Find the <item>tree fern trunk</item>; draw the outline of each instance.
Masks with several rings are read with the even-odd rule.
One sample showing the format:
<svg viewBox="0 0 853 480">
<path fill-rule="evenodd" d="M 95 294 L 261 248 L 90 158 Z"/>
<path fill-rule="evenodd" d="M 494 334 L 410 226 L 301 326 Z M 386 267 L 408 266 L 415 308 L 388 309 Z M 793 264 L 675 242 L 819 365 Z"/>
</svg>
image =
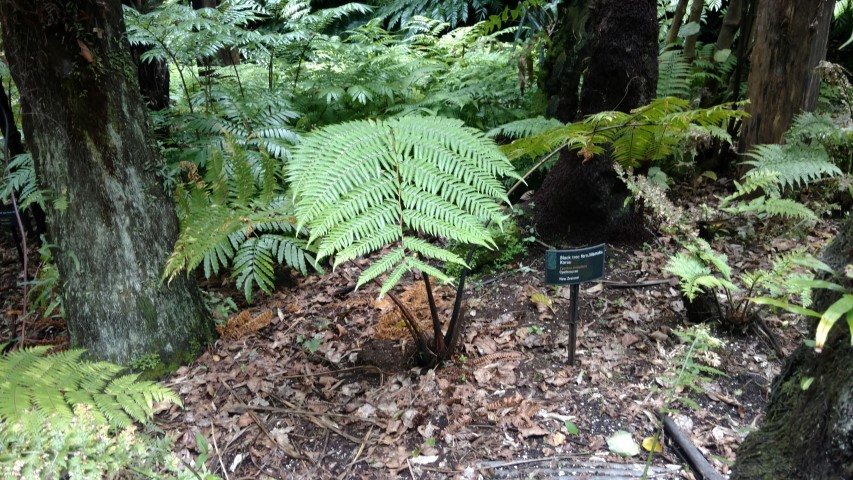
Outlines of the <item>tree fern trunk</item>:
<svg viewBox="0 0 853 480">
<path fill-rule="evenodd" d="M 582 116 L 607 110 L 627 111 L 647 104 L 655 98 L 658 75 L 658 29 L 656 3 L 652 0 L 596 0 L 590 12 L 588 27 L 590 34 L 589 47 L 589 66 L 585 73 L 579 106 Z M 558 163 L 548 174 L 535 197 L 537 228 L 541 234 L 575 242 L 611 240 L 632 241 L 641 238 L 644 232 L 641 220 L 630 208 L 624 208 L 624 201 L 628 193 L 624 183 L 617 178 L 609 158 L 604 156 L 582 163 L 574 151 L 564 151 Z M 576 92 L 561 92 L 567 96 Z"/>
<path fill-rule="evenodd" d="M 87 348 L 93 357 L 124 364 L 145 355 L 156 354 L 166 366 L 193 357 L 212 335 L 212 326 L 205 314 L 196 285 L 183 277 L 166 286 L 160 282 L 161 270 L 177 236 L 178 228 L 173 202 L 152 167 L 159 159 L 158 151 L 148 140 L 147 116 L 136 83 L 136 73 L 125 38 L 120 0 L 99 0 L 26 2 L 0 1 L 4 46 L 12 75 L 22 95 L 24 132 L 36 161 L 40 182 L 68 205 L 49 209 L 49 238 L 57 247 L 54 255 L 63 283 L 63 295 L 72 345 Z"/>
<path fill-rule="evenodd" d="M 690 35 L 685 38 L 683 50 L 684 59 L 687 61 L 692 63 L 695 56 L 696 44 L 698 36 L 698 31 L 696 34 Z M 695 23 L 699 24 L 701 21 L 701 17 L 704 7 L 704 0 L 693 0 L 690 11 L 689 20 L 690 23 Z"/>
<path fill-rule="evenodd" d="M 679 0 L 676 6 L 672 22 L 665 41 L 665 45 L 669 46 L 675 43 L 678 37 L 678 33 L 682 25 L 684 16 L 687 9 L 689 0 Z"/>
<path fill-rule="evenodd" d="M 587 56 L 587 35 L 586 27 L 589 5 L 589 0 L 565 3 L 559 7 L 559 26 L 549 40 L 548 52 L 542 65 L 538 81 L 541 95 L 545 96 L 546 108 L 546 116 L 559 119 L 563 123 L 577 120 L 580 81 L 584 62 Z"/>
</svg>

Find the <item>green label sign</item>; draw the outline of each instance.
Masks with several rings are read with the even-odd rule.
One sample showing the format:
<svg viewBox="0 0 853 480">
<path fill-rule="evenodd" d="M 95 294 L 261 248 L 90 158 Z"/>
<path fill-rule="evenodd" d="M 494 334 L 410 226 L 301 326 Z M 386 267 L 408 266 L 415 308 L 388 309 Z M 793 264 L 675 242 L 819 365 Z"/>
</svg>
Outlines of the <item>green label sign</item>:
<svg viewBox="0 0 853 480">
<path fill-rule="evenodd" d="M 594 281 L 603 278 L 606 244 L 579 249 L 569 250 L 546 250 L 545 267 L 545 284 L 560 285 L 571 285 Z"/>
</svg>

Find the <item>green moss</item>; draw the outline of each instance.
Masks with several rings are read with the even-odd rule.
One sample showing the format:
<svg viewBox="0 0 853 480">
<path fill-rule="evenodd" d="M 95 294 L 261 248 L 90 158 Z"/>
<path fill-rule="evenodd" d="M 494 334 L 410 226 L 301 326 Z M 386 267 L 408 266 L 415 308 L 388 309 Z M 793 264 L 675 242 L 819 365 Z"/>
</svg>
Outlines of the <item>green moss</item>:
<svg viewBox="0 0 853 480">
<path fill-rule="evenodd" d="M 146 325 L 145 331 L 156 331 L 157 327 L 157 312 L 154 304 L 146 295 L 139 295 L 136 300 L 136 305 Z"/>
</svg>

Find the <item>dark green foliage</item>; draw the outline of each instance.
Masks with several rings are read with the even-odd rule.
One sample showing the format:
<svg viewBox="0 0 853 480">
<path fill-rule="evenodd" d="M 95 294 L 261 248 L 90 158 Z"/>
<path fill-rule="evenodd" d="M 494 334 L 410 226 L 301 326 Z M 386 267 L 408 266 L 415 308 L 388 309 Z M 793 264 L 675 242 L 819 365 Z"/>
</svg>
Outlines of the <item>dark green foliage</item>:
<svg viewBox="0 0 853 480">
<path fill-rule="evenodd" d="M 13 423 L 34 412 L 47 416 L 55 415 L 54 425 L 61 425 L 71 419 L 74 406 L 84 404 L 92 406 L 91 414 L 96 423 L 119 429 L 129 426 L 134 422 L 145 422 L 153 416 L 155 403 L 165 401 L 180 404 L 180 398 L 168 389 L 150 381 L 140 381 L 135 374 L 122 375 L 123 367 L 103 362 L 95 363 L 81 360 L 84 350 L 72 350 L 47 355 L 49 347 L 36 347 L 9 353 L 0 358 L 0 420 L 7 423 Z"/>
<path fill-rule="evenodd" d="M 314 266 L 313 257 L 306 248 L 305 242 L 297 237 L 296 221 L 292 203 L 281 188 L 283 170 L 280 162 L 264 151 L 247 150 L 226 137 L 226 151 L 213 150 L 203 179 L 198 176 L 193 164 L 188 164 L 190 181 L 179 187 L 177 192 L 181 233 L 164 271 L 164 278 L 173 278 L 183 270 L 190 271 L 203 264 L 205 276 L 217 275 L 222 267 L 232 265 L 238 288 L 242 288 L 247 299 L 251 298 L 252 289 L 256 285 L 269 294 L 274 286 L 274 268 L 277 263 L 284 263 L 305 275 L 309 265 Z"/>
<path fill-rule="evenodd" d="M 402 26 L 414 17 L 423 16 L 447 22 L 452 27 L 475 20 L 480 21 L 485 19 L 490 12 L 501 6 L 501 2 L 492 0 L 387 0 L 376 14 L 376 18 L 385 20 L 390 27 Z"/>
</svg>

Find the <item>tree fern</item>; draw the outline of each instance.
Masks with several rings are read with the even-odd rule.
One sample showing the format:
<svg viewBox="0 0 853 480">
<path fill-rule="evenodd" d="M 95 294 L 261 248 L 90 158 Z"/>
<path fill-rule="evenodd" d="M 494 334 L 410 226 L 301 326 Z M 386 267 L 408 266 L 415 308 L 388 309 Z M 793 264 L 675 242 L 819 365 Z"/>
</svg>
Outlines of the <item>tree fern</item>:
<svg viewBox="0 0 853 480">
<path fill-rule="evenodd" d="M 12 423 L 34 411 L 46 416 L 55 415 L 60 422 L 70 420 L 75 405 L 86 404 L 92 406 L 92 415 L 97 422 L 118 429 L 124 428 L 134 422 L 144 422 L 152 417 L 155 403 L 165 401 L 180 404 L 180 398 L 168 389 L 152 382 L 139 380 L 135 374 L 121 375 L 122 367 L 102 362 L 95 363 L 81 360 L 84 350 L 73 350 L 47 355 L 49 347 L 35 347 L 9 353 L 0 358 L 0 418 L 3 422 Z"/>
<path fill-rule="evenodd" d="M 309 243 L 317 242 L 318 258 L 333 256 L 335 265 L 391 247 L 359 277 L 359 286 L 385 273 L 391 272 L 381 287 L 382 294 L 391 289 L 405 272 L 418 269 L 445 281 L 450 280 L 445 274 L 419 259 L 432 259 L 465 265 L 464 261 L 453 253 L 423 241 L 420 237 L 440 237 L 458 242 L 492 247 L 494 243 L 484 225 L 485 220 L 500 222 L 505 218 L 497 201 L 507 199 L 498 177 L 515 175 L 510 165 L 494 144 L 481 133 L 463 126 L 461 121 L 442 118 L 405 117 L 381 121 L 357 121 L 327 127 L 308 136 L 295 152 L 293 161 L 288 170 L 288 179 L 292 185 L 299 225 L 310 229 Z"/>
<path fill-rule="evenodd" d="M 500 3 L 493 0 L 430 0 L 424 1 L 402 0 L 389 0 L 376 14 L 377 18 L 385 19 L 391 27 L 404 25 L 412 18 L 418 16 L 425 16 L 445 21 L 454 27 L 471 19 L 484 20 L 489 12 L 496 7 L 500 7 Z M 469 17 L 473 10 L 474 17 Z"/>
<path fill-rule="evenodd" d="M 504 147 L 504 151 L 511 160 L 529 155 L 537 156 L 549 153 L 559 148 L 566 147 L 579 149 L 583 155 L 588 156 L 604 153 L 606 147 L 614 160 L 627 167 L 633 167 L 663 159 L 670 155 L 691 135 L 699 133 L 729 141 L 728 135 L 723 127 L 730 121 L 744 117 L 745 113 L 737 108 L 741 105 L 733 102 L 704 109 L 691 109 L 688 101 L 671 97 L 655 99 L 648 105 L 636 109 L 629 113 L 607 111 L 588 116 L 582 121 L 549 129 L 529 137 L 519 139 Z"/>
</svg>

